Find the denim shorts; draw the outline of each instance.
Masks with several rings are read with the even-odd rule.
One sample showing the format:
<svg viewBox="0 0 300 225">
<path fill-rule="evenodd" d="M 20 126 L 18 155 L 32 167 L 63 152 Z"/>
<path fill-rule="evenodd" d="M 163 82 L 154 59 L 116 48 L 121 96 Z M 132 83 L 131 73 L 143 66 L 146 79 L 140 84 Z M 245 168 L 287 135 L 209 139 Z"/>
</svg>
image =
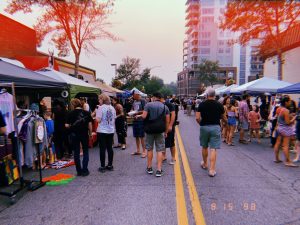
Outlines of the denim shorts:
<svg viewBox="0 0 300 225">
<path fill-rule="evenodd" d="M 248 121 L 244 120 L 242 121 L 240 121 L 240 129 L 247 130 L 249 129 L 249 125 Z"/>
<path fill-rule="evenodd" d="M 219 125 L 209 125 L 207 126 L 200 126 L 200 144 L 203 148 L 207 148 L 209 147 L 213 149 L 220 149 L 221 143 L 221 129 Z"/>
<path fill-rule="evenodd" d="M 234 117 L 228 117 L 228 125 L 231 126 L 235 126 L 236 124 L 236 118 Z"/>
<path fill-rule="evenodd" d="M 146 149 L 149 151 L 154 149 L 154 143 L 157 152 L 164 152 L 165 150 L 165 138 L 163 133 L 155 134 L 147 134 L 146 132 L 146 139 L 145 141 Z"/>
<path fill-rule="evenodd" d="M 136 137 L 143 138 L 145 136 L 144 127 L 144 123 L 145 122 L 141 121 L 137 120 L 139 121 L 134 121 L 133 124 L 133 137 L 138 138 Z"/>
</svg>

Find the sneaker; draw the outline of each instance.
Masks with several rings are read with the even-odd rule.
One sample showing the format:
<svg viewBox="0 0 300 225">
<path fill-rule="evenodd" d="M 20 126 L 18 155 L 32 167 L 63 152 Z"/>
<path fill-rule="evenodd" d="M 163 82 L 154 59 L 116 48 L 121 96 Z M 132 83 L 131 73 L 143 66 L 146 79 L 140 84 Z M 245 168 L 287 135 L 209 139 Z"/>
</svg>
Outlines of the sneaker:
<svg viewBox="0 0 300 225">
<path fill-rule="evenodd" d="M 88 171 L 84 171 L 86 172 L 82 172 L 81 175 L 81 176 L 85 177 L 83 176 L 87 176 L 91 173 Z"/>
<path fill-rule="evenodd" d="M 106 170 L 113 171 L 114 167 L 112 166 L 107 165 L 105 168 Z"/>
<path fill-rule="evenodd" d="M 152 166 L 151 168 L 147 168 L 146 171 L 148 174 L 153 174 L 153 171 Z"/>
<path fill-rule="evenodd" d="M 175 165 L 176 162 L 177 161 L 172 159 L 169 163 L 169 165 Z"/>
<path fill-rule="evenodd" d="M 104 173 L 106 169 L 105 167 L 100 167 L 98 170 L 99 172 Z"/>
<path fill-rule="evenodd" d="M 157 170 L 156 173 L 156 177 L 161 177 L 163 175 L 163 171 L 161 170 Z"/>
</svg>

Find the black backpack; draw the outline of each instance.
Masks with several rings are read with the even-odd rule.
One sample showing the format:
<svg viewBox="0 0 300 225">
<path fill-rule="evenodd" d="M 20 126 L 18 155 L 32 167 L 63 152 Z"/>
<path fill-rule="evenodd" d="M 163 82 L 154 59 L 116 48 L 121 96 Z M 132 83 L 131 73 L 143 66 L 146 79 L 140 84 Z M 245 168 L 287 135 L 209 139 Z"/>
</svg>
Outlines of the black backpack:
<svg viewBox="0 0 300 225">
<path fill-rule="evenodd" d="M 165 108 L 166 106 L 164 104 L 164 109 L 161 115 L 160 116 L 153 120 L 146 119 L 144 123 L 144 131 L 148 134 L 157 134 L 165 132 L 166 126 L 165 128 L 166 117 L 165 112 Z"/>
<path fill-rule="evenodd" d="M 85 116 L 83 112 L 84 111 L 81 111 L 77 118 L 77 119 L 73 124 L 72 123 L 70 128 L 72 132 L 75 132 L 80 130 L 86 126 L 87 122 L 88 116 Z"/>
</svg>

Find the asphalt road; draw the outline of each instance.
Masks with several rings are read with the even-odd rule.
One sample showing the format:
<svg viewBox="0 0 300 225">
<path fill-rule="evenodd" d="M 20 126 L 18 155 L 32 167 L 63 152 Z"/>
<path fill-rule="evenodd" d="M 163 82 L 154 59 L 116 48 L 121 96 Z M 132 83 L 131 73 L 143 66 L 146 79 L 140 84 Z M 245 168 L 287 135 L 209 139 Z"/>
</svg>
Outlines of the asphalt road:
<svg viewBox="0 0 300 225">
<path fill-rule="evenodd" d="M 263 140 L 262 144 L 252 143 L 248 145 L 242 145 L 237 143 L 238 138 L 235 138 L 236 146 L 230 147 L 225 144 L 223 144 L 217 155 L 217 176 L 213 178 L 208 177 L 207 171 L 201 169 L 200 164 L 202 159 L 199 144 L 199 127 L 195 122 L 194 116 L 189 117 L 185 115 L 181 114 L 180 119 L 180 130 L 184 145 L 186 150 L 196 186 L 207 225 L 300 225 L 300 168 L 288 168 L 281 164 L 275 164 L 273 161 L 273 152 L 269 145 L 268 139 Z"/>
<path fill-rule="evenodd" d="M 177 209 L 178 199 L 173 166 L 165 164 L 163 168 L 165 172 L 163 177 L 159 178 L 145 174 L 146 160 L 129 154 L 135 150 L 135 144 L 129 128 L 128 147 L 125 151 L 115 150 L 114 171 L 102 174 L 97 171 L 99 164 L 99 148 L 90 149 L 90 162 L 89 167 L 91 174 L 87 177 L 78 177 L 68 185 L 62 186 L 46 186 L 34 192 L 21 192 L 18 202 L 10 207 L 8 198 L 0 197 L 0 225 L 66 224 L 121 225 L 177 225 Z M 273 153 L 266 140 L 260 145 L 255 143 L 230 147 L 225 145 L 218 151 L 217 168 L 217 176 L 213 178 L 208 177 L 207 172 L 200 168 L 201 159 L 199 141 L 199 127 L 196 123 L 193 115 L 189 117 L 181 113 L 179 118 L 180 122 L 179 128 L 193 176 L 196 189 L 207 225 L 300 225 L 300 168 L 289 168 L 273 163 Z M 189 224 L 195 224 L 189 194 L 182 164 L 180 162 Z M 45 176 L 59 172 L 75 174 L 75 168 L 72 167 L 60 170 L 45 170 Z"/>
</svg>

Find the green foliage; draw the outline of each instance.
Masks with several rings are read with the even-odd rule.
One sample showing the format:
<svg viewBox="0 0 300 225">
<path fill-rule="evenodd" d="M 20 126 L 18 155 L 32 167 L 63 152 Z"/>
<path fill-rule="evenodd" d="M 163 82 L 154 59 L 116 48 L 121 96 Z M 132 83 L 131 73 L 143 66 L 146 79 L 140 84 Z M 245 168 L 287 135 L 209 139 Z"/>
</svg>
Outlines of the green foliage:
<svg viewBox="0 0 300 225">
<path fill-rule="evenodd" d="M 135 58 L 131 58 L 127 56 L 127 57 L 122 60 L 122 62 L 117 69 L 117 75 L 115 79 L 119 80 L 126 84 L 127 83 L 129 83 L 135 80 L 140 74 L 140 59 Z"/>
<path fill-rule="evenodd" d="M 159 92 L 164 96 L 172 96 L 170 95 L 175 94 L 169 87 L 165 86 L 161 88 Z"/>
<path fill-rule="evenodd" d="M 217 74 L 219 70 L 219 65 L 218 61 L 212 61 L 204 59 L 199 65 L 197 65 L 195 70 L 197 75 L 198 75 L 198 78 L 202 84 L 203 83 L 206 86 L 211 86 L 218 83 L 219 81 Z"/>
<path fill-rule="evenodd" d="M 274 52 L 277 54 L 279 63 L 278 78 L 282 79 L 282 50 L 285 44 L 284 39 L 284 34 L 290 31 L 293 27 L 299 23 L 298 19 L 300 15 L 300 5 L 299 1 L 291 0 L 280 0 L 274 1 L 258 0 L 254 1 L 244 0 L 237 0 L 228 2 L 220 27 L 221 29 L 236 32 L 240 32 L 240 36 L 237 40 L 233 40 L 233 42 L 238 42 L 243 45 L 246 45 L 251 40 L 259 40 L 258 47 L 259 51 L 257 52 L 266 57 L 270 52 Z"/>
<path fill-rule="evenodd" d="M 127 57 L 122 60 L 122 64 L 118 67 L 117 72 L 117 76 L 112 82 L 112 86 L 121 89 L 125 89 L 130 90 L 135 87 L 143 92 L 151 95 L 156 92 L 160 92 L 168 95 L 175 94 L 177 90 L 177 86 L 174 82 L 168 85 L 165 85 L 163 80 L 156 76 L 151 76 L 151 68 L 144 68 L 140 73 L 140 59 L 135 58 L 131 58 L 127 56 Z"/>
<path fill-rule="evenodd" d="M 145 84 L 145 90 L 147 94 L 152 94 L 159 91 L 164 85 L 164 84 L 163 80 L 155 76 L 152 76 L 150 80 Z"/>
</svg>

